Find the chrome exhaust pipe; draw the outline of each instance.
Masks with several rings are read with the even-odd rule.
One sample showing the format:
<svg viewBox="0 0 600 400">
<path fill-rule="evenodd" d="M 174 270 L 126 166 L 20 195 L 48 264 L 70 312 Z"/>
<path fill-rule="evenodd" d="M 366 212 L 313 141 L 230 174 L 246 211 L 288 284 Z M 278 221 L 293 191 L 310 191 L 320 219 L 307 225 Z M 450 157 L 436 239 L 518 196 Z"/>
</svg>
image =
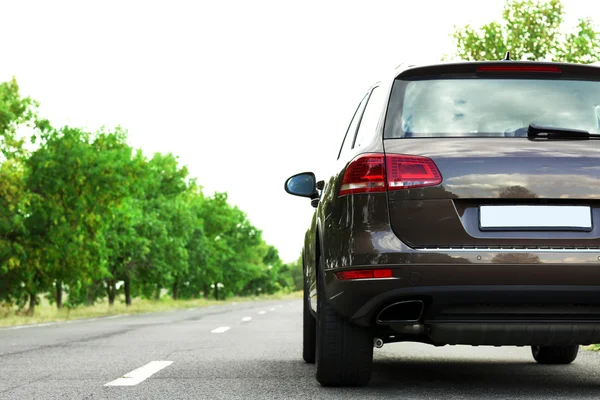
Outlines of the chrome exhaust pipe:
<svg viewBox="0 0 600 400">
<path fill-rule="evenodd" d="M 378 324 L 385 325 L 398 323 L 405 324 L 414 324 L 420 321 L 424 310 L 424 303 L 420 300 L 408 300 L 391 304 L 384 308 L 377 316 L 376 321 Z"/>
<path fill-rule="evenodd" d="M 375 338 L 374 345 L 377 348 L 382 348 L 384 344 L 383 340 L 380 338 Z"/>
</svg>

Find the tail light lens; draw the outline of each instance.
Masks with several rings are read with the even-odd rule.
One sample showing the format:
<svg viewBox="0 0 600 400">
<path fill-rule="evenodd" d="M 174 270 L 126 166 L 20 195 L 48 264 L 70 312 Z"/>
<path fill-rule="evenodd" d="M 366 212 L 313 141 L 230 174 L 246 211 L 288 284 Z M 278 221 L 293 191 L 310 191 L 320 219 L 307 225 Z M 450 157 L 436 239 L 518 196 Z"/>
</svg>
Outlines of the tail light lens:
<svg viewBox="0 0 600 400">
<path fill-rule="evenodd" d="M 384 154 L 362 154 L 350 162 L 346 169 L 340 190 L 339 196 L 358 193 L 384 192 L 386 189 L 385 177 L 384 158 Z"/>
<path fill-rule="evenodd" d="M 437 167 L 433 161 L 427 157 L 399 155 L 386 155 L 387 173 L 387 180 L 388 190 L 395 190 L 439 185 L 442 181 L 441 175 Z"/>
<path fill-rule="evenodd" d="M 369 269 L 365 270 L 352 270 L 336 272 L 336 276 L 338 280 L 364 279 L 383 278 L 389 278 L 393 276 L 392 269 Z"/>
<path fill-rule="evenodd" d="M 339 196 L 351 194 L 380 192 L 395 190 L 439 185 L 442 181 L 442 177 L 435 163 L 427 157 L 402 155 L 362 154 L 357 157 L 347 166 L 340 189 Z"/>
</svg>

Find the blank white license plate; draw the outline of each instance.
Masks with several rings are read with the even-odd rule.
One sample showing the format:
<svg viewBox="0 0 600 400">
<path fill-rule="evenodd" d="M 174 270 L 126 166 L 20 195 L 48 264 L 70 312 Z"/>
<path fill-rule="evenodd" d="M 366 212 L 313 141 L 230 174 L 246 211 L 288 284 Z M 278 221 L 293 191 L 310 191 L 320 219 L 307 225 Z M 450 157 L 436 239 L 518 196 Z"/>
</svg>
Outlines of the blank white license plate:
<svg viewBox="0 0 600 400">
<path fill-rule="evenodd" d="M 592 226 L 591 210 L 589 206 L 546 206 L 536 205 L 534 206 L 480 206 L 480 227 L 483 229 L 514 229 L 525 230 L 529 229 L 538 230 L 591 230 Z"/>
</svg>

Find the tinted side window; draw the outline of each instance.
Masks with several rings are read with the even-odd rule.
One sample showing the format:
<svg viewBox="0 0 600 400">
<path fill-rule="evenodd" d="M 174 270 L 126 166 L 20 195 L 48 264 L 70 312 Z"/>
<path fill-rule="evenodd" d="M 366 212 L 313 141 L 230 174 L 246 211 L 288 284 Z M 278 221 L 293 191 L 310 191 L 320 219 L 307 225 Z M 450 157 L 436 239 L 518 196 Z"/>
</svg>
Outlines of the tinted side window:
<svg viewBox="0 0 600 400">
<path fill-rule="evenodd" d="M 369 95 L 365 95 L 358 106 L 347 130 L 341 147 L 338 155 L 338 159 L 346 152 L 352 148 L 356 131 L 362 115 L 368 96 Z"/>
<path fill-rule="evenodd" d="M 358 147 L 360 146 L 373 137 L 383 108 L 383 102 L 385 101 L 384 92 L 380 87 L 375 87 L 372 91 L 362 118 L 360 124 L 353 147 Z"/>
</svg>

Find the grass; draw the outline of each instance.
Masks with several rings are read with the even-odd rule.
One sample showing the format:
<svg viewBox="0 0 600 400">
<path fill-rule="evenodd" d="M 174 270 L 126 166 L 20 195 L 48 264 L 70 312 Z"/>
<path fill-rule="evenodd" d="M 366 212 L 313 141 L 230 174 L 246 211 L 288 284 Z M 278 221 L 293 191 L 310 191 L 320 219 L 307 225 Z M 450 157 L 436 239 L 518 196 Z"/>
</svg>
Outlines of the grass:
<svg viewBox="0 0 600 400">
<path fill-rule="evenodd" d="M 0 327 L 73 320 L 118 315 L 124 315 L 192 308 L 228 304 L 239 302 L 294 299 L 302 297 L 302 291 L 283 294 L 265 295 L 253 297 L 236 297 L 221 301 L 203 299 L 175 300 L 169 297 L 164 297 L 159 300 L 133 299 L 131 307 L 125 306 L 123 299 L 118 299 L 113 306 L 109 306 L 107 300 L 88 307 L 83 306 L 71 309 L 64 308 L 59 310 L 44 299 L 36 308 L 33 316 L 24 316 L 14 308 L 0 307 Z"/>
</svg>

